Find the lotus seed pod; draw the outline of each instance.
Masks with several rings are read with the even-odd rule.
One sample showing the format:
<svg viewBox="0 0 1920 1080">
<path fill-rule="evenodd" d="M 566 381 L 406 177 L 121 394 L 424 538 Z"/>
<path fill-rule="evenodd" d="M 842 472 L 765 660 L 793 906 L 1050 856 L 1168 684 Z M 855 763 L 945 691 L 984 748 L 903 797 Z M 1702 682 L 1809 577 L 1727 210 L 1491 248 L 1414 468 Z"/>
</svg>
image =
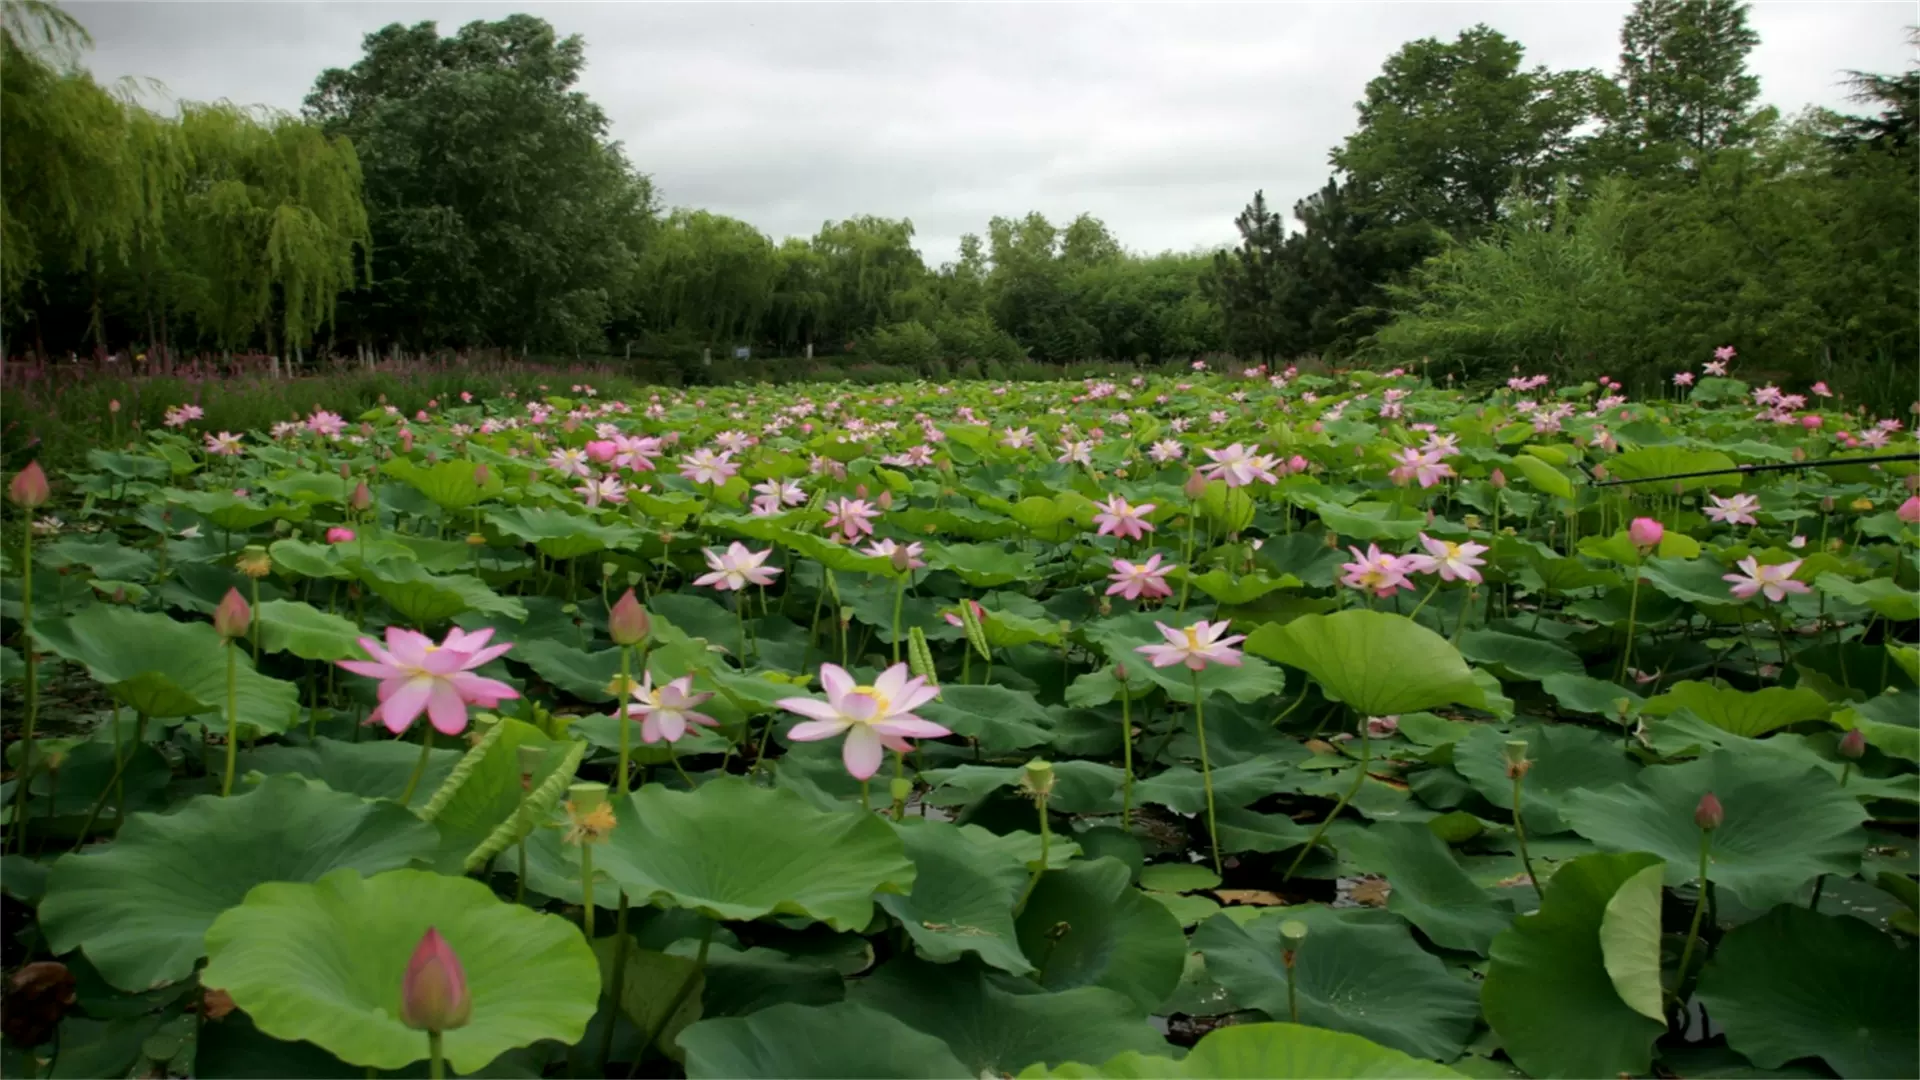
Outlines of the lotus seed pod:
<svg viewBox="0 0 1920 1080">
<path fill-rule="evenodd" d="M 1284 946 L 1289 951 L 1296 951 L 1308 936 L 1309 929 L 1306 923 L 1298 920 L 1289 919 L 1282 922 L 1279 928 L 1280 936 Z"/>
</svg>

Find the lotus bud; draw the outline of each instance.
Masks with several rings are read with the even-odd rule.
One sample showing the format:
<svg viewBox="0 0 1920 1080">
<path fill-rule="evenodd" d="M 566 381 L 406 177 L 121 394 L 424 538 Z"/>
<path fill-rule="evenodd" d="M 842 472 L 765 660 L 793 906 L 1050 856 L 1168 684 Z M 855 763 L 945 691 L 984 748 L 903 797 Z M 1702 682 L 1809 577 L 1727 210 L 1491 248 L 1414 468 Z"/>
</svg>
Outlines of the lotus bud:
<svg viewBox="0 0 1920 1080">
<path fill-rule="evenodd" d="M 351 469 L 347 462 L 342 462 L 338 468 L 338 472 L 343 480 L 351 478 Z"/>
<path fill-rule="evenodd" d="M 1368 717 L 1366 721 L 1366 729 L 1367 737 L 1371 739 L 1385 738 L 1395 733 L 1398 727 L 1398 715 L 1389 715 L 1388 716 Z"/>
<path fill-rule="evenodd" d="M 110 413 L 117 414 L 122 410 L 121 402 L 117 399 L 111 399 L 109 403 L 109 409 Z"/>
<path fill-rule="evenodd" d="M 1635 546 L 1643 551 L 1651 550 L 1660 543 L 1664 535 L 1664 526 L 1655 519 L 1642 517 L 1634 519 L 1629 526 L 1629 536 Z"/>
<path fill-rule="evenodd" d="M 1023 785 L 1032 795 L 1046 797 L 1054 787 L 1055 775 L 1052 764 L 1042 759 L 1034 758 L 1025 765 Z"/>
<path fill-rule="evenodd" d="M 895 500 L 891 489 L 880 493 L 876 500 L 877 506 L 884 511 L 892 509 Z"/>
<path fill-rule="evenodd" d="M 361 480 L 356 485 L 348 501 L 349 507 L 355 511 L 365 511 L 372 505 L 372 499 L 370 490 L 365 480 Z"/>
<path fill-rule="evenodd" d="M 590 459 L 599 463 L 605 463 L 612 460 L 617 452 L 617 445 L 610 440 L 593 440 L 585 444 L 585 451 Z"/>
<path fill-rule="evenodd" d="M 863 500 L 867 498 L 869 493 L 867 485 L 864 483 L 856 484 L 855 491 L 856 498 Z"/>
<path fill-rule="evenodd" d="M 247 603 L 237 589 L 230 588 L 217 607 L 213 616 L 214 627 L 222 638 L 232 640 L 246 636 L 251 622 L 251 611 Z"/>
<path fill-rule="evenodd" d="M 1610 477 L 1610 473 L 1605 465 L 1596 465 L 1592 470 L 1592 474 L 1595 479 L 1603 481 Z"/>
<path fill-rule="evenodd" d="M 435 928 L 429 927 L 416 948 L 407 966 L 403 980 L 400 1019 L 409 1028 L 434 1032 L 442 1032 L 464 1027 L 470 1020 L 472 1004 L 463 967 L 456 953 Z"/>
<path fill-rule="evenodd" d="M 1127 666 L 1123 663 L 1119 663 L 1114 666 L 1113 673 L 1114 677 L 1123 684 L 1127 682 L 1129 677 Z"/>
<path fill-rule="evenodd" d="M 890 782 L 890 795 L 894 802 L 903 804 L 912 793 L 913 785 L 912 780 L 904 776 L 893 778 Z"/>
<path fill-rule="evenodd" d="M 1724 822 L 1724 811 L 1720 802 L 1712 792 L 1707 792 L 1701 797 L 1694 814 L 1694 819 L 1697 826 L 1703 830 L 1710 831 L 1719 827 Z"/>
<path fill-rule="evenodd" d="M 474 468 L 473 476 L 475 484 L 481 487 L 485 487 L 489 481 L 490 475 L 490 471 L 487 465 L 483 464 L 476 464 Z"/>
<path fill-rule="evenodd" d="M 1826 496 L 1821 498 L 1819 504 L 1822 511 L 1828 513 L 1833 512 L 1836 507 L 1836 499 L 1832 496 Z"/>
<path fill-rule="evenodd" d="M 267 548 L 259 545 L 247 545 L 236 559 L 236 567 L 243 575 L 256 580 L 266 577 L 271 573 L 272 565 L 271 558 Z"/>
<path fill-rule="evenodd" d="M 325 533 L 326 543 L 335 544 L 350 542 L 356 539 L 356 533 L 351 529 L 343 527 L 331 527 Z"/>
<path fill-rule="evenodd" d="M 1502 470 L 1495 468 L 1490 475 L 1489 482 L 1497 489 L 1505 489 L 1508 485 L 1508 481 Z"/>
<path fill-rule="evenodd" d="M 1183 487 L 1183 492 L 1190 501 L 1197 501 L 1205 492 L 1207 483 L 1206 478 L 1196 470 L 1190 474 Z"/>
<path fill-rule="evenodd" d="M 1920 524 L 1920 494 L 1908 498 L 1896 509 L 1896 516 L 1901 522 L 1911 525 Z"/>
<path fill-rule="evenodd" d="M 9 500 L 22 508 L 33 509 L 42 505 L 50 498 L 50 485 L 42 468 L 36 459 L 17 472 L 9 483 L 7 495 Z"/>
<path fill-rule="evenodd" d="M 629 588 L 614 605 L 609 616 L 609 635 L 616 645 L 625 646 L 640 645 L 650 636 L 651 620 L 646 610 L 638 603 L 634 590 Z"/>
<path fill-rule="evenodd" d="M 906 546 L 895 546 L 890 553 L 889 558 L 892 567 L 896 573 L 906 574 L 911 568 L 911 557 Z"/>
<path fill-rule="evenodd" d="M 405 429 L 400 432 L 400 441 L 402 453 L 412 453 L 414 437 L 411 429 Z"/>
<path fill-rule="evenodd" d="M 1839 741 L 1837 749 L 1842 756 L 1850 760 L 1858 760 L 1865 755 L 1866 741 L 1863 731 L 1857 727 L 1849 730 Z"/>
</svg>

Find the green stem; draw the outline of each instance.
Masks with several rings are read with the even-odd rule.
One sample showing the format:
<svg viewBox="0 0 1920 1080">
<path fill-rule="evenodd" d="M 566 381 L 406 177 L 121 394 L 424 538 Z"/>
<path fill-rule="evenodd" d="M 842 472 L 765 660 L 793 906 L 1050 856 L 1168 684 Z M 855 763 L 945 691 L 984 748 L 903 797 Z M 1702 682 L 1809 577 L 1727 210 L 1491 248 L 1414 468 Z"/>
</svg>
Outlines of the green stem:
<svg viewBox="0 0 1920 1080">
<path fill-rule="evenodd" d="M 1210 761 L 1204 721 L 1204 697 L 1199 684 L 1199 670 L 1190 669 L 1191 683 L 1193 689 L 1195 714 L 1201 757 L 1203 780 L 1206 801 L 1208 834 L 1214 869 L 1216 876 L 1223 876 L 1222 858 L 1219 846 L 1216 822 L 1214 789 L 1211 780 Z"/>
<path fill-rule="evenodd" d="M 401 806 L 408 806 L 428 764 L 433 741 L 434 729 L 429 723 L 423 726 L 421 751 L 400 800 Z"/>
<path fill-rule="evenodd" d="M 1629 672 L 1637 618 L 1637 600 L 1640 583 L 1640 567 L 1636 564 L 1633 569 L 1634 577 L 1630 597 L 1629 618 L 1627 624 L 1626 641 L 1622 654 L 1616 681 L 1624 682 Z"/>
<path fill-rule="evenodd" d="M 616 783 L 616 792 L 620 797 L 629 793 L 630 753 L 631 728 L 633 723 L 627 709 L 632 699 L 632 687 L 630 681 L 630 647 L 623 645 L 620 649 L 620 692 L 617 699 L 615 714 L 619 723 L 618 768 Z"/>
<path fill-rule="evenodd" d="M 1050 825 L 1048 817 L 1047 796 L 1038 793 L 1035 797 L 1041 841 L 1039 861 L 1015 906 L 1016 915 L 1021 912 L 1035 887 L 1048 866 L 1050 845 Z"/>
<path fill-rule="evenodd" d="M 1133 761 L 1132 728 L 1130 717 L 1130 700 L 1124 682 L 1121 687 L 1123 742 L 1123 829 L 1130 830 L 1131 824 L 1131 807 L 1134 776 Z"/>
<path fill-rule="evenodd" d="M 259 621 L 257 617 L 250 620 L 249 633 L 251 643 L 253 660 L 258 664 L 260 645 L 260 636 Z M 249 575 L 252 605 L 252 611 L 257 616 L 259 609 L 259 578 Z"/>
<path fill-rule="evenodd" d="M 1194 529 L 1198 507 L 1197 500 L 1190 503 L 1185 540 L 1185 548 L 1183 558 L 1183 573 L 1181 593 L 1177 610 L 1183 613 L 1188 602 L 1191 578 L 1193 573 Z"/>
<path fill-rule="evenodd" d="M 429 1050 L 429 1074 L 430 1080 L 444 1080 L 445 1074 L 445 1066 L 443 1050 L 443 1032 L 430 1030 L 428 1034 Z"/>
<path fill-rule="evenodd" d="M 893 752 L 894 766 L 894 781 L 893 785 L 894 793 L 890 810 L 890 816 L 893 821 L 899 822 L 904 818 L 905 797 L 902 793 L 904 776 L 904 753 L 897 750 Z"/>
<path fill-rule="evenodd" d="M 517 840 L 517 873 L 514 902 L 518 905 L 525 903 L 527 867 L 526 839 L 524 835 Z M 526 813 L 526 803 L 530 793 L 528 780 L 523 776 L 515 820 L 524 820 Z"/>
<path fill-rule="evenodd" d="M 1421 611 L 1434 596 L 1443 582 L 1436 572 L 1434 582 L 1426 594 L 1407 617 L 1411 620 Z"/>
<path fill-rule="evenodd" d="M 1321 822 L 1283 876 L 1282 881 L 1290 880 L 1308 855 L 1317 845 L 1333 821 L 1358 792 L 1367 775 L 1370 762 L 1370 740 L 1367 736 L 1364 720 L 1360 720 L 1359 735 L 1362 748 L 1362 756 L 1354 783 L 1342 795 L 1325 819 Z"/>
<path fill-rule="evenodd" d="M 33 774 L 33 756 L 38 699 L 37 674 L 37 660 L 33 630 L 32 584 L 33 516 L 30 509 L 25 516 L 23 535 L 23 566 L 21 616 L 23 629 L 22 640 L 26 670 L 26 717 L 23 729 L 22 760 L 17 780 L 16 805 L 14 814 L 16 850 L 24 853 L 27 840 L 27 798 Z"/>
<path fill-rule="evenodd" d="M 713 921 L 708 921 L 705 925 L 695 959 L 695 966 L 685 977 L 670 1003 L 649 1028 L 628 1074 L 630 1079 L 637 1074 L 640 1063 L 646 1052 L 661 1036 L 666 1026 L 681 1009 L 703 976 L 708 957 L 714 926 Z"/>
<path fill-rule="evenodd" d="M 1709 886 L 1707 877 L 1712 837 L 1711 830 L 1701 829 L 1699 864 L 1699 891 L 1682 955 L 1676 983 L 1677 987 L 1685 987 L 1691 958 L 1696 944 L 1707 900 Z"/>
<path fill-rule="evenodd" d="M 1512 784 L 1512 810 L 1519 851 L 1528 880 L 1535 890 L 1537 898 L 1544 907 L 1544 895 L 1542 887 L 1532 867 L 1528 850 L 1522 808 L 1522 787 L 1524 774 L 1516 772 Z"/>
<path fill-rule="evenodd" d="M 624 976 L 628 953 L 628 938 L 626 930 L 629 907 L 629 901 L 624 889 L 620 891 L 616 917 L 616 950 L 611 982 L 611 1010 L 603 1030 L 599 1055 L 602 1074 L 608 1073 L 613 1035 L 622 1011 Z"/>
<path fill-rule="evenodd" d="M 230 640 L 227 644 L 228 661 L 227 666 L 227 738 L 225 771 L 222 788 L 223 797 L 230 795 L 235 775 L 238 743 L 237 692 L 237 650 Z"/>
<path fill-rule="evenodd" d="M 899 575 L 896 585 L 892 613 L 892 644 L 891 663 L 898 665 L 901 661 L 900 651 L 901 643 L 900 627 L 905 586 L 909 572 Z"/>
<path fill-rule="evenodd" d="M 594 935 L 594 927 L 596 910 L 593 895 L 594 873 L 592 852 L 594 845 L 590 840 L 583 840 L 580 845 L 580 854 L 583 900 L 582 929 L 590 943 Z"/>
<path fill-rule="evenodd" d="M 1288 1004 L 1290 1023 L 1299 1024 L 1299 1011 L 1296 985 L 1297 981 L 1294 976 L 1295 958 L 1292 950 L 1288 950 L 1283 957 L 1287 981 Z"/>
</svg>

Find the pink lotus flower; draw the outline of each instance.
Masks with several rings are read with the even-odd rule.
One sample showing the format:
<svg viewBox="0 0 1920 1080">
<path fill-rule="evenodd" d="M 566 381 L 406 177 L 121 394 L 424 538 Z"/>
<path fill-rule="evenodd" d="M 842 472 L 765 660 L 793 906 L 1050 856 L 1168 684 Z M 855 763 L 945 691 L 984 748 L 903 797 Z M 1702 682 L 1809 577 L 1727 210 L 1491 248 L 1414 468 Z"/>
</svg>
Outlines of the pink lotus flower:
<svg viewBox="0 0 1920 1080">
<path fill-rule="evenodd" d="M 1357 547 L 1349 547 L 1355 561 L 1341 566 L 1346 573 L 1342 578 L 1342 583 L 1354 588 L 1369 591 L 1382 598 L 1389 597 L 1401 589 L 1410 590 L 1416 588 L 1406 577 L 1411 568 L 1403 558 L 1381 552 L 1376 544 L 1371 544 L 1364 555 Z"/>
<path fill-rule="evenodd" d="M 1393 483 L 1404 485 L 1410 480 L 1416 480 L 1421 488 L 1428 488 L 1453 475 L 1455 471 L 1437 455 L 1423 452 L 1414 447 L 1403 447 L 1398 451 L 1397 464 L 1388 474 Z"/>
<path fill-rule="evenodd" d="M 1185 448 L 1179 441 L 1171 439 L 1155 441 L 1148 451 L 1148 456 L 1157 463 L 1163 464 L 1182 459 L 1185 454 Z"/>
<path fill-rule="evenodd" d="M 1231 646 L 1245 639 L 1245 635 L 1222 637 L 1229 625 L 1229 619 L 1213 623 L 1203 620 L 1183 629 L 1177 630 L 1155 620 L 1155 625 L 1165 639 L 1165 643 L 1140 646 L 1133 650 L 1148 657 L 1152 665 L 1157 668 L 1181 664 L 1196 672 L 1203 670 L 1210 662 L 1229 666 L 1241 666 L 1241 652 Z"/>
<path fill-rule="evenodd" d="M 873 529 L 870 520 L 879 516 L 879 511 L 866 500 L 843 497 L 829 502 L 825 505 L 830 515 L 824 524 L 828 531 L 838 529 L 846 541 L 852 541 L 862 535 L 872 535 Z"/>
<path fill-rule="evenodd" d="M 1367 737 L 1373 739 L 1385 738 L 1395 733 L 1398 728 L 1399 715 L 1394 715 L 1367 717 L 1365 727 Z"/>
<path fill-rule="evenodd" d="M 586 454 L 592 461 L 604 464 L 613 460 L 618 452 L 618 445 L 611 440 L 595 440 L 586 443 L 584 449 Z"/>
<path fill-rule="evenodd" d="M 1112 563 L 1114 571 L 1109 578 L 1115 583 L 1106 590 L 1106 595 L 1119 595 L 1128 600 L 1137 600 L 1144 596 L 1150 599 L 1171 597 L 1172 593 L 1164 578 L 1173 565 L 1160 566 L 1162 555 L 1156 552 L 1145 563 L 1136 564 L 1122 558 L 1115 558 Z"/>
<path fill-rule="evenodd" d="M 1750 556 L 1739 561 L 1738 565 L 1746 574 L 1723 574 L 1723 580 L 1732 583 L 1731 592 L 1734 597 L 1744 600 L 1762 592 L 1769 601 L 1780 602 L 1790 593 L 1805 594 L 1811 591 L 1805 583 L 1792 580 L 1792 576 L 1802 564 L 1802 559 L 1765 567 L 1758 565 L 1756 558 Z"/>
<path fill-rule="evenodd" d="M 463 966 L 457 955 L 436 928 L 429 926 L 406 965 L 402 981 L 400 1019 L 404 1025 L 417 1030 L 443 1032 L 463 1027 L 470 1021 L 472 1004 Z"/>
<path fill-rule="evenodd" d="M 1469 541 L 1462 543 L 1433 539 L 1422 532 L 1419 537 L 1428 554 L 1413 554 L 1402 558 L 1402 564 L 1414 572 L 1437 573 L 1443 581 L 1463 580 L 1475 585 L 1482 581 L 1482 576 L 1476 567 L 1485 566 L 1485 561 L 1477 557 L 1488 550 L 1487 546 Z"/>
<path fill-rule="evenodd" d="M 1703 369 L 1704 373 L 1711 376 L 1724 377 L 1727 375 L 1727 368 L 1725 363 L 1720 361 L 1711 361 L 1703 364 Z"/>
<path fill-rule="evenodd" d="M 937 738 L 951 734 L 951 730 L 913 714 L 913 709 L 934 699 L 940 692 L 921 677 L 909 677 L 909 667 L 904 663 L 889 667 L 870 685 L 857 685 L 847 671 L 834 664 L 823 664 L 819 675 L 828 700 L 824 702 L 812 698 L 794 697 L 777 700 L 776 706 L 808 718 L 787 733 L 795 741 L 819 741 L 845 733 L 843 761 L 850 775 L 863 781 L 872 777 L 880 766 L 885 748 L 905 753 L 913 749 L 908 737 Z"/>
<path fill-rule="evenodd" d="M 751 551 L 742 543 L 736 541 L 730 544 L 725 555 L 717 554 L 712 548 L 702 551 L 712 572 L 695 578 L 694 585 L 711 586 L 721 591 L 742 590 L 749 584 L 764 586 L 771 584 L 775 576 L 782 572 L 779 568 L 762 566 L 772 553 L 772 548 L 756 553 Z"/>
<path fill-rule="evenodd" d="M 1896 516 L 1901 522 L 1911 525 L 1920 525 L 1920 494 L 1908 498 L 1896 509 Z"/>
<path fill-rule="evenodd" d="M 1694 384 L 1695 378 L 1694 374 L 1690 372 L 1679 372 L 1674 375 L 1672 380 L 1674 385 L 1682 387 L 1688 387 Z"/>
<path fill-rule="evenodd" d="M 216 435 L 205 435 L 205 447 L 209 454 L 220 456 L 238 456 L 244 451 L 243 436 L 223 431 Z"/>
<path fill-rule="evenodd" d="M 350 528 L 336 526 L 329 528 L 326 532 L 325 537 L 327 544 L 337 544 L 350 542 L 356 539 L 356 533 Z"/>
<path fill-rule="evenodd" d="M 345 430 L 346 423 L 341 415 L 325 410 L 317 410 L 305 420 L 305 425 L 311 433 L 336 441 Z"/>
<path fill-rule="evenodd" d="M 32 509 L 44 504 L 50 497 L 50 484 L 43 469 L 36 460 L 30 462 L 13 476 L 8 485 L 8 499 L 23 508 Z"/>
<path fill-rule="evenodd" d="M 1715 349 L 1715 359 L 1723 363 L 1731 360 L 1737 355 L 1736 350 L 1733 346 L 1722 346 Z"/>
<path fill-rule="evenodd" d="M 976 601 L 969 599 L 964 602 L 972 608 L 976 621 L 984 623 L 989 617 L 988 611 Z M 964 621 L 958 613 L 949 611 L 943 614 L 943 618 L 951 625 L 957 627 L 964 627 Z"/>
<path fill-rule="evenodd" d="M 1750 526 L 1758 523 L 1753 513 L 1759 508 L 1758 496 L 1742 493 L 1729 498 L 1709 496 L 1712 506 L 1703 508 L 1706 516 L 1712 520 L 1725 524 Z"/>
<path fill-rule="evenodd" d="M 717 728 L 718 721 L 693 709 L 713 696 L 711 692 L 692 692 L 692 675 L 686 675 L 658 687 L 654 686 L 649 671 L 640 685 L 631 687 L 631 695 L 637 703 L 629 703 L 625 709 L 627 717 L 642 722 L 642 740 L 649 744 L 661 741 L 676 742 L 686 735 L 689 723 Z"/>
<path fill-rule="evenodd" d="M 1247 485 L 1257 479 L 1269 484 L 1277 483 L 1277 477 L 1270 471 L 1277 462 L 1270 457 L 1253 453 L 1255 448 L 1236 442 L 1221 450 L 1203 449 L 1211 463 L 1199 467 L 1199 472 L 1209 480 L 1217 479 L 1223 481 L 1229 489 Z"/>
<path fill-rule="evenodd" d="M 775 505 L 799 506 L 807 502 L 808 497 L 798 482 L 770 479 L 753 486 L 752 490 L 762 496 L 772 499 Z"/>
<path fill-rule="evenodd" d="M 681 475 L 693 483 L 718 485 L 724 483 L 738 472 L 739 467 L 731 461 L 731 455 L 726 452 L 718 452 L 705 448 L 698 448 L 682 459 L 680 469 Z"/>
<path fill-rule="evenodd" d="M 1812 385 L 1811 391 L 1814 395 L 1824 398 L 1832 396 L 1831 390 L 1824 381 L 1818 381 Z"/>
<path fill-rule="evenodd" d="M 896 551 L 903 552 L 907 560 L 907 569 L 921 569 L 927 565 L 921 557 L 924 552 L 924 545 L 918 542 L 911 542 L 903 547 L 890 537 L 875 541 L 862 550 L 865 554 L 879 558 L 893 559 Z"/>
<path fill-rule="evenodd" d="M 1664 526 L 1655 519 L 1642 517 L 1634 519 L 1629 525 L 1628 534 L 1633 544 L 1643 552 L 1651 550 L 1660 544 L 1664 536 Z"/>
<path fill-rule="evenodd" d="M 1145 520 L 1145 515 L 1156 509 L 1156 504 L 1143 504 L 1137 507 L 1131 506 L 1119 495 L 1111 495 L 1093 519 L 1098 526 L 1097 535 L 1114 535 L 1120 539 L 1140 540 L 1147 533 L 1155 531 L 1155 527 Z"/>
<path fill-rule="evenodd" d="M 502 682 L 473 674 L 473 670 L 507 652 L 512 643 L 487 646 L 494 632 L 491 628 L 470 634 L 456 627 L 438 645 L 423 633 L 389 626 L 384 650 L 373 638 L 361 637 L 358 642 L 374 661 L 340 660 L 336 664 L 353 673 L 381 680 L 377 693 L 380 703 L 368 720 L 381 722 L 395 735 L 404 732 L 424 710 L 436 730 L 448 735 L 458 734 L 468 726 L 468 705 L 491 708 L 501 700 L 519 698 L 518 692 Z"/>
<path fill-rule="evenodd" d="M 548 467 L 564 475 L 586 478 L 591 477 L 592 469 L 585 450 L 581 449 L 561 447 L 554 450 L 546 460 Z"/>
</svg>

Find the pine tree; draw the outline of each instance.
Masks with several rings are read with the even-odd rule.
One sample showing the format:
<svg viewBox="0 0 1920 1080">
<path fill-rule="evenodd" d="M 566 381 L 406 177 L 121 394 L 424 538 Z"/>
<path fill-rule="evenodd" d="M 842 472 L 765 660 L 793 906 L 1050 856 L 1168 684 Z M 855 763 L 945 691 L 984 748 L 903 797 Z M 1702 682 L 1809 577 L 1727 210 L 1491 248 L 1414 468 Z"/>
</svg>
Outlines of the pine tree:
<svg viewBox="0 0 1920 1080">
<path fill-rule="evenodd" d="M 1242 239 L 1236 250 L 1216 252 L 1210 285 L 1225 317 L 1228 342 L 1235 352 L 1255 354 L 1265 362 L 1295 346 L 1294 326 L 1286 316 L 1287 270 L 1284 258 L 1285 232 L 1281 218 L 1268 209 L 1263 191 L 1256 191 L 1253 200 L 1234 221 Z"/>
<path fill-rule="evenodd" d="M 1737 0 L 1637 0 L 1622 27 L 1619 81 L 1625 96 L 1620 131 L 1634 152 L 1648 157 L 1655 168 L 1672 163 L 1694 170 L 1717 150 L 1749 141 L 1754 133 L 1747 121 L 1759 91 L 1758 79 L 1746 70 L 1747 55 L 1760 39 L 1747 23 L 1748 5 Z"/>
</svg>

